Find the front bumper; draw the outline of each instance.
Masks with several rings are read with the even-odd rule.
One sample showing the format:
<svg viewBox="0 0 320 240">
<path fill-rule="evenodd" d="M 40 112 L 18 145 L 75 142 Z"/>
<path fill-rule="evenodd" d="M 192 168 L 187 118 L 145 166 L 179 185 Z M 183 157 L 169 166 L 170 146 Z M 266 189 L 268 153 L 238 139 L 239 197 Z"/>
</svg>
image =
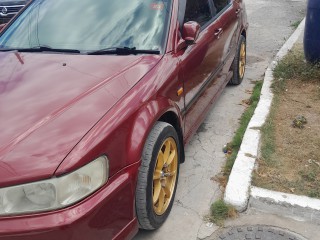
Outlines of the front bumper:
<svg viewBox="0 0 320 240">
<path fill-rule="evenodd" d="M 140 163 L 137 163 L 128 167 L 109 179 L 108 184 L 95 193 L 79 203 L 68 208 L 45 213 L 20 216 L 4 217 L 0 217 L 0 240 L 77 240 L 130 239 L 138 232 L 138 224 L 135 216 L 134 199 L 138 168 Z"/>
</svg>

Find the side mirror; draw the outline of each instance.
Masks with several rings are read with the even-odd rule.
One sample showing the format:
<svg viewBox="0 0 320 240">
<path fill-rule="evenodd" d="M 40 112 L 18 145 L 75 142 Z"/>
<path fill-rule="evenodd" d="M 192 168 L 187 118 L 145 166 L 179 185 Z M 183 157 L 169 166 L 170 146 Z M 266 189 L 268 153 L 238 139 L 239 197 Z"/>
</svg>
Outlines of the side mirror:
<svg viewBox="0 0 320 240">
<path fill-rule="evenodd" d="M 200 33 L 200 27 L 199 23 L 198 23 L 194 21 L 190 21 L 185 23 L 184 23 L 182 31 L 182 37 L 186 42 L 187 45 L 191 45 L 195 43 Z"/>
<path fill-rule="evenodd" d="M 196 41 L 200 33 L 200 26 L 197 22 L 191 21 L 184 23 L 182 30 L 182 37 L 179 41 L 177 45 L 177 51 L 179 51 L 186 48 L 190 45 L 194 44 Z"/>
</svg>

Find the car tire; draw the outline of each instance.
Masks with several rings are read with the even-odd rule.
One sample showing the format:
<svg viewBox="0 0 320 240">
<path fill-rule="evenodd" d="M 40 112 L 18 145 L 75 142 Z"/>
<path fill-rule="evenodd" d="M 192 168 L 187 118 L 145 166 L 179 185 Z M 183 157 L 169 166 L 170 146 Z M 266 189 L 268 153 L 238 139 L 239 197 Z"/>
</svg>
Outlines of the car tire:
<svg viewBox="0 0 320 240">
<path fill-rule="evenodd" d="M 232 66 L 233 76 L 229 83 L 232 85 L 240 85 L 244 77 L 245 72 L 246 60 L 246 40 L 244 36 L 242 35 L 241 34 L 239 41 L 237 49 L 235 58 Z"/>
<path fill-rule="evenodd" d="M 173 203 L 177 185 L 179 172 L 180 154 L 180 142 L 176 131 L 172 125 L 162 122 L 156 122 L 148 137 L 143 150 L 141 165 L 139 169 L 135 199 L 136 211 L 140 228 L 148 230 L 153 230 L 159 228 L 164 222 L 170 213 Z"/>
</svg>

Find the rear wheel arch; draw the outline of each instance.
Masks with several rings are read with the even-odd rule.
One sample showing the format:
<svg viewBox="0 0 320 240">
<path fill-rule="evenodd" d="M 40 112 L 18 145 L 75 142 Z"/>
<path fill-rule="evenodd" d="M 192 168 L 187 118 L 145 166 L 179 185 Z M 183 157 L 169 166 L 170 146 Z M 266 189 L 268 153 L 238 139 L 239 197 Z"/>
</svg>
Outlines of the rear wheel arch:
<svg viewBox="0 0 320 240">
<path fill-rule="evenodd" d="M 245 29 L 243 29 L 241 33 L 242 36 L 246 39 L 247 39 L 247 33 Z"/>
<path fill-rule="evenodd" d="M 241 84 L 243 79 L 244 79 L 245 70 L 246 62 L 246 55 L 247 57 L 246 50 L 246 38 L 244 34 L 243 36 L 243 32 L 242 32 L 239 38 L 237 45 L 235 57 L 231 66 L 231 69 L 230 69 L 233 73 L 233 75 L 230 81 L 229 80 L 229 84 L 234 85 L 239 85 Z"/>
</svg>

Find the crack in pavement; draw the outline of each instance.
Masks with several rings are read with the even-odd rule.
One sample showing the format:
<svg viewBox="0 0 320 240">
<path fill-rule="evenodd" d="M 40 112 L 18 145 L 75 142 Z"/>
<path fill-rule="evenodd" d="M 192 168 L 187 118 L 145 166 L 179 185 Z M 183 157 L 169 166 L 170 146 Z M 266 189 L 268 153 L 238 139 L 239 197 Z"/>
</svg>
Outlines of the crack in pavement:
<svg viewBox="0 0 320 240">
<path fill-rule="evenodd" d="M 176 205 L 187 210 L 189 210 L 196 214 L 198 216 L 200 220 L 203 220 L 203 217 L 195 210 L 190 207 L 185 206 L 180 200 L 176 200 L 175 202 L 175 206 Z"/>
</svg>

